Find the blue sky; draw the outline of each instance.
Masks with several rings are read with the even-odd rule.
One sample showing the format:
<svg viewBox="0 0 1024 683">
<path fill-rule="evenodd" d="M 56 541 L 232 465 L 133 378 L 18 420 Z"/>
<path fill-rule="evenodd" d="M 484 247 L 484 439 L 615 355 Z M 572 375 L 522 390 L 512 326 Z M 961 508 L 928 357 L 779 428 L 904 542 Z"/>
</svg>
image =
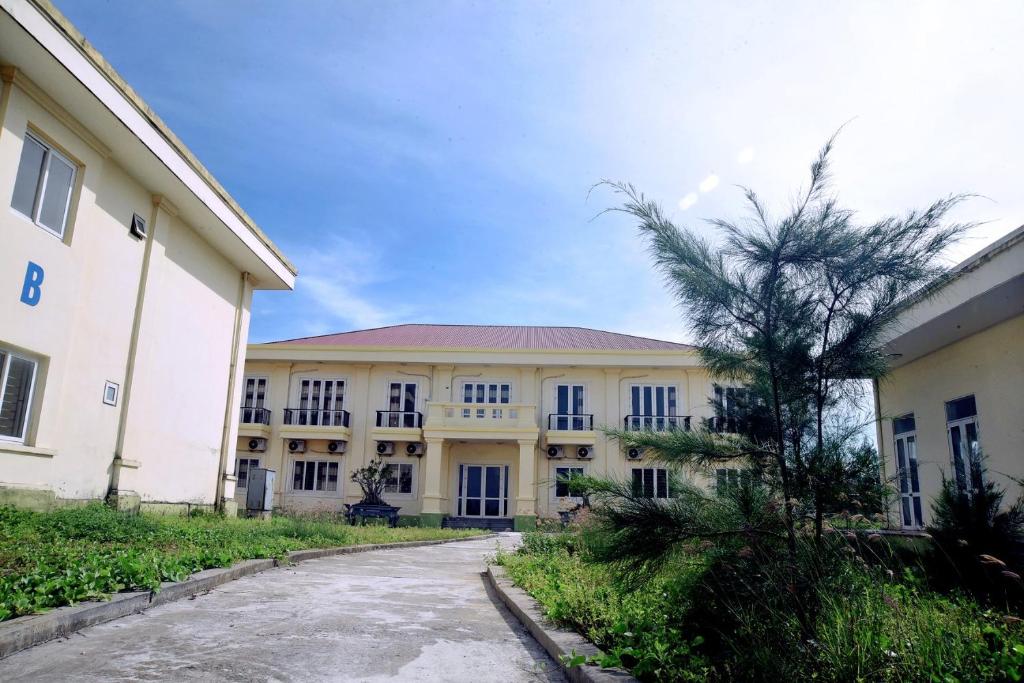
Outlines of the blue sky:
<svg viewBox="0 0 1024 683">
<path fill-rule="evenodd" d="M 1024 222 L 1024 137 L 1019 130 L 1024 79 L 1017 46 L 1024 31 L 1024 5 L 1016 3 L 608 2 L 139 2 L 135 0 L 57 0 L 59 6 L 198 156 L 300 269 L 295 293 L 256 293 L 250 341 L 261 341 L 405 322 L 580 325 L 682 341 L 688 332 L 629 222 L 621 215 L 594 216 L 617 200 L 606 191 L 587 192 L 601 178 L 628 180 L 659 201 L 680 224 L 707 231 L 702 219 L 743 215 L 738 184 L 751 186 L 778 207 L 805 181 L 807 164 L 828 135 L 850 118 L 834 158 L 836 187 L 865 220 L 919 206 L 949 192 L 979 193 L 955 217 L 986 222 L 951 258 L 959 259 Z"/>
</svg>

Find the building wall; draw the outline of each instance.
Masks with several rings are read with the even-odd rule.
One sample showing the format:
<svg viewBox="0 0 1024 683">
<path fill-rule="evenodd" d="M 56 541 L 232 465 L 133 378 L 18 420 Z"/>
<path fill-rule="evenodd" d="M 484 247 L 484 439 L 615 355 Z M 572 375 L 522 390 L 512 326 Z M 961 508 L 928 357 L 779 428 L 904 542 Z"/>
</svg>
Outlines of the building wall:
<svg viewBox="0 0 1024 683">
<path fill-rule="evenodd" d="M 243 425 L 237 441 L 236 458 L 259 458 L 261 466 L 276 470 L 275 507 L 290 510 L 341 510 L 344 503 L 356 503 L 362 496 L 358 486 L 349 480 L 351 472 L 376 458 L 374 431 L 377 410 L 387 410 L 390 381 L 417 381 L 417 408 L 426 418 L 427 402 L 460 402 L 459 389 L 464 381 L 506 380 L 512 383 L 510 402 L 536 404 L 536 426 L 539 430 L 533 460 L 537 515 L 556 516 L 559 502 L 553 498 L 554 466 L 583 466 L 588 474 L 626 478 L 637 463 L 627 460 L 620 446 L 601 432 L 599 426 L 621 427 L 630 408 L 629 390 L 633 383 L 672 384 L 678 386 L 678 415 L 693 415 L 694 423 L 713 414 L 708 401 L 713 387 L 706 371 L 699 367 L 655 368 L 629 364 L 592 367 L 530 364 L 530 354 L 491 352 L 489 364 L 435 364 L 418 362 L 416 352 L 408 352 L 408 363 L 287 362 L 247 359 L 245 375 L 265 377 L 269 380 L 266 405 L 271 411 L 271 426 L 262 432 L 250 425 Z M 345 409 L 351 413 L 351 434 L 344 455 L 327 454 L 328 439 L 307 439 L 307 454 L 340 463 L 339 491 L 332 493 L 296 493 L 291 490 L 291 473 L 295 456 L 287 452 L 287 440 L 280 435 L 284 408 L 296 406 L 298 382 L 303 376 L 346 379 Z M 455 515 L 458 463 L 510 464 L 510 512 L 520 494 L 520 445 L 513 438 L 445 439 L 442 453 L 441 514 Z M 546 456 L 548 414 L 556 412 L 556 386 L 561 383 L 582 383 L 586 388 L 585 413 L 593 413 L 596 436 L 592 458 L 582 461 L 574 457 L 575 446 L 566 447 L 567 458 L 550 461 Z M 402 515 L 416 515 L 422 512 L 427 458 L 405 456 L 404 442 L 396 442 L 396 452 L 389 460 L 395 463 L 413 462 L 417 487 L 412 497 L 391 497 L 392 504 L 400 506 Z M 250 438 L 260 435 L 267 438 L 267 452 L 250 453 L 247 445 Z M 246 490 L 237 489 L 236 499 L 244 506 Z M 705 484 L 707 480 L 694 474 L 694 480 Z M 642 466 L 654 466 L 648 461 L 642 461 Z"/>
<path fill-rule="evenodd" d="M 31 355 L 39 364 L 27 436 L 23 443 L 0 442 L 0 499 L 38 506 L 69 500 L 103 499 L 113 480 L 146 501 L 213 503 L 222 444 L 232 348 L 244 349 L 251 286 L 242 284 L 242 275 L 165 203 L 157 209 L 151 192 L 122 169 L 89 132 L 42 94 L 11 81 L 3 83 L 0 120 L 0 345 Z M 64 239 L 38 227 L 10 207 L 26 130 L 31 130 L 71 159 L 78 167 Z M 45 269 L 40 301 L 33 307 L 19 300 L 29 261 Z M 147 219 L 150 244 L 129 234 L 133 212 Z M 128 374 L 141 285 L 144 293 L 133 376 Z M 113 468 L 122 416 L 128 397 L 122 453 L 127 468 Z M 121 388 L 117 406 L 103 404 L 104 383 L 111 380 Z M 230 420 L 231 435 L 238 426 Z"/>
<path fill-rule="evenodd" d="M 879 386 L 878 396 L 881 419 L 881 444 L 885 474 L 890 478 L 895 477 L 896 467 L 892 419 L 911 413 L 915 415 L 919 468 L 925 525 L 931 521 L 929 502 L 941 488 L 942 476 L 950 477 L 952 472 L 950 448 L 947 441 L 945 402 L 973 394 L 977 405 L 980 443 L 989 477 L 1007 488 L 1009 502 L 1022 492 L 1011 477 L 1024 478 L 1024 414 L 1021 401 L 1024 382 L 1024 316 L 1017 316 L 915 360 L 895 369 Z"/>
</svg>

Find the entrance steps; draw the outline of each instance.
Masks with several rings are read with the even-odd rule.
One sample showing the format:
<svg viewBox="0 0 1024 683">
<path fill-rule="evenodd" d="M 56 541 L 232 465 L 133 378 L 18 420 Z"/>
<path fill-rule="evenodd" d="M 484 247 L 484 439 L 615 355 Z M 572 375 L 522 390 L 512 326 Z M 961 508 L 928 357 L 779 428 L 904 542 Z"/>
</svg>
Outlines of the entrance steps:
<svg viewBox="0 0 1024 683">
<path fill-rule="evenodd" d="M 470 517 L 445 517 L 442 521 L 442 528 L 463 529 L 475 528 L 478 529 L 487 529 L 493 531 L 512 531 L 514 528 L 514 520 L 511 518 L 492 518 Z"/>
</svg>

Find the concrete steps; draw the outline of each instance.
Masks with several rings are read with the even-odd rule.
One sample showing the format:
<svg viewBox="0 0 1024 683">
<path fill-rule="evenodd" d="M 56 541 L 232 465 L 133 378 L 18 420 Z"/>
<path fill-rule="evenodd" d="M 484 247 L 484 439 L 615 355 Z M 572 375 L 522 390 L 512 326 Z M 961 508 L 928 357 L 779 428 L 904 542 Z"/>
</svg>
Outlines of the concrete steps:
<svg viewBox="0 0 1024 683">
<path fill-rule="evenodd" d="M 480 529 L 485 529 L 493 531 L 510 531 L 514 530 L 514 520 L 511 518 L 490 518 L 468 517 L 447 517 L 442 520 L 442 528 L 467 529 L 473 528 Z"/>
</svg>

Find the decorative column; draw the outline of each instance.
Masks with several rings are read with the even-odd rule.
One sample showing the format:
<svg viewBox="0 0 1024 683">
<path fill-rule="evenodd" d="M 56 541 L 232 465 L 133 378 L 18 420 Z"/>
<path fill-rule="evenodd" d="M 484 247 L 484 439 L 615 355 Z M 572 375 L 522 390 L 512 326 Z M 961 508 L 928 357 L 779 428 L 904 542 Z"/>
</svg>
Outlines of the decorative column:
<svg viewBox="0 0 1024 683">
<path fill-rule="evenodd" d="M 424 489 L 420 519 L 421 526 L 440 527 L 444 514 L 441 507 L 442 503 L 441 488 L 444 439 L 439 437 L 425 437 L 426 448 L 422 463 L 424 470 Z"/>
<path fill-rule="evenodd" d="M 516 503 L 515 530 L 522 531 L 536 527 L 536 457 L 537 439 L 523 439 L 518 441 L 519 447 L 518 480 L 518 492 Z"/>
</svg>

